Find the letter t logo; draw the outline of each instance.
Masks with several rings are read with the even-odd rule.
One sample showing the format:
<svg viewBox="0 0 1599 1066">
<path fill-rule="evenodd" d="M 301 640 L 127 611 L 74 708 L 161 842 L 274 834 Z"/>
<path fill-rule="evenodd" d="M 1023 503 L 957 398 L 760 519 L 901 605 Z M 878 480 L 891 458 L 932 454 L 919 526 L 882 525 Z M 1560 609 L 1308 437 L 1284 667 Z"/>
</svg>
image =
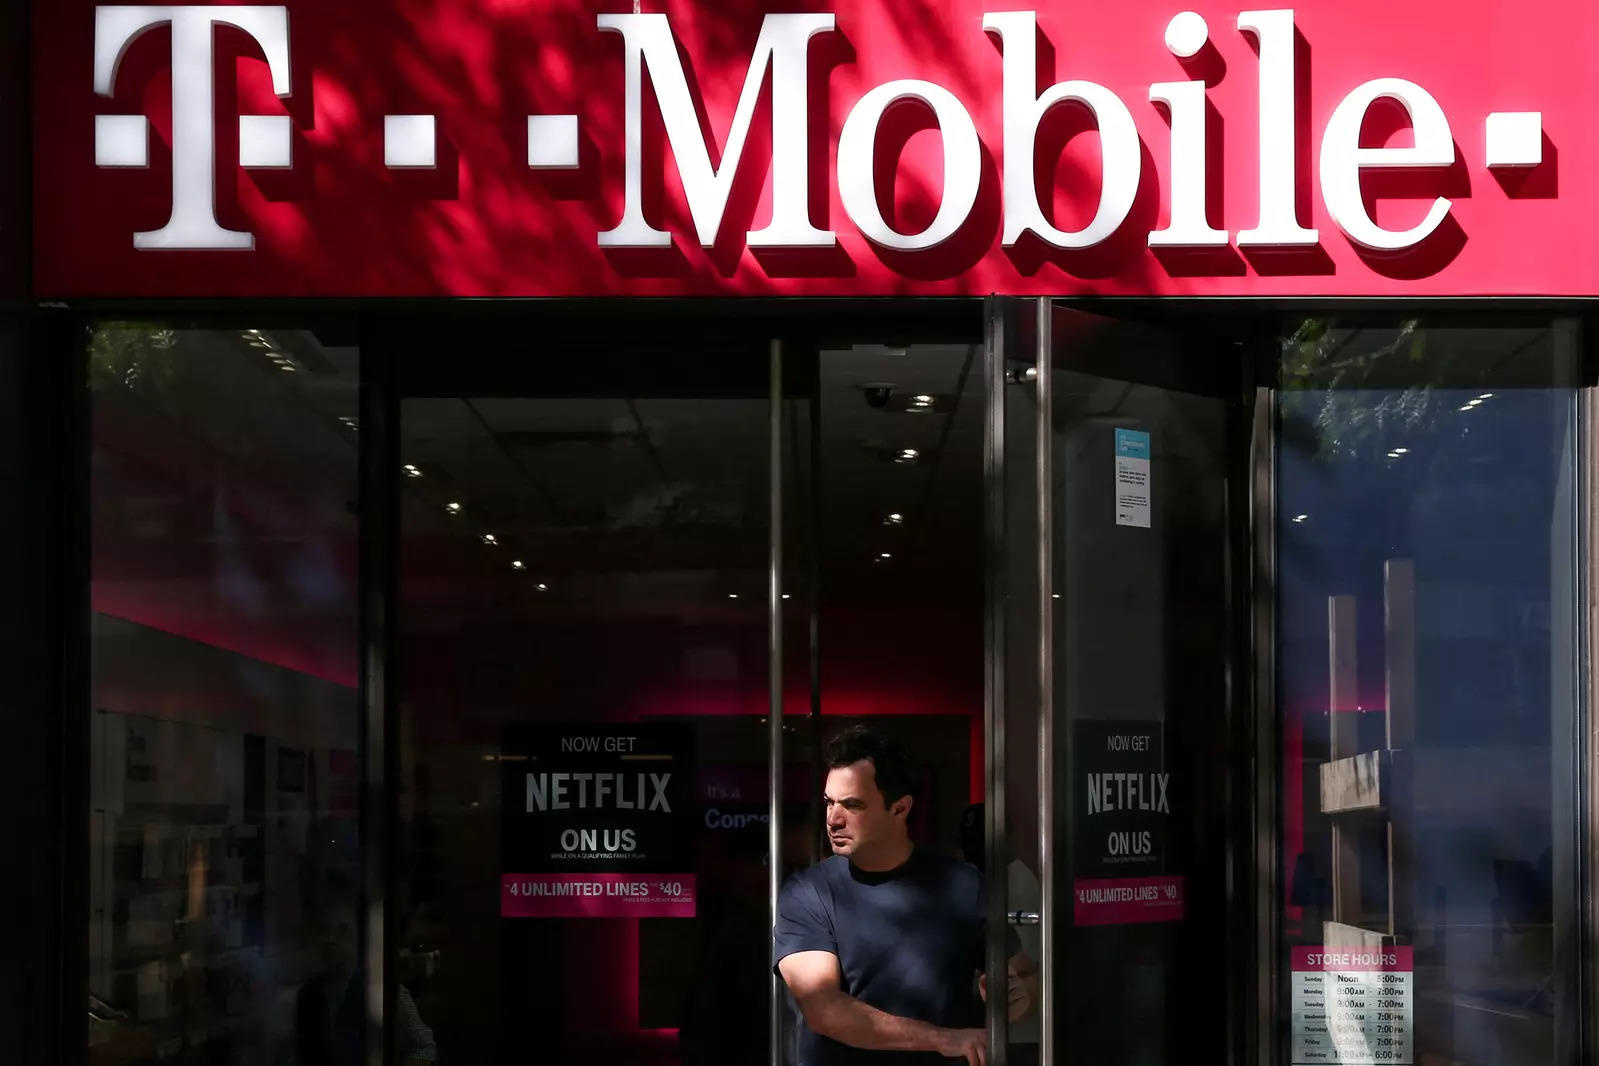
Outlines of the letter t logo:
<svg viewBox="0 0 1599 1066">
<path fill-rule="evenodd" d="M 144 32 L 164 23 L 171 25 L 172 113 L 172 210 L 168 224 L 157 230 L 134 234 L 134 247 L 140 249 L 252 249 L 253 234 L 223 228 L 215 218 L 214 28 L 219 24 L 231 25 L 250 35 L 263 50 L 278 97 L 290 94 L 289 48 L 286 7 L 265 6 L 182 7 L 180 6 L 109 6 L 96 8 L 94 91 L 103 96 L 112 95 L 118 64 L 129 46 Z M 106 131 L 96 125 L 97 158 L 101 157 Z M 277 140 L 287 146 L 286 119 Z M 261 123 L 261 117 L 245 116 Z"/>
</svg>

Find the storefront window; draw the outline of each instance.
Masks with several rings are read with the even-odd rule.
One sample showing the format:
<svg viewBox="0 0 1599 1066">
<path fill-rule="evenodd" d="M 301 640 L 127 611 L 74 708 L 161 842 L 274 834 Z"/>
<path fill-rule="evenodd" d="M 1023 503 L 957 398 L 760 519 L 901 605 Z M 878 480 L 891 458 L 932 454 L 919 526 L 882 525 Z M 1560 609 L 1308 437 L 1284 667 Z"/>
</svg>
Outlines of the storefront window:
<svg viewBox="0 0 1599 1066">
<path fill-rule="evenodd" d="M 1414 320 L 1370 326 L 1316 318 L 1293 323 L 1283 344 L 1277 450 L 1278 690 L 1282 744 L 1283 981 L 1285 1060 L 1292 1063 L 1543 1063 L 1570 1060 L 1577 1008 L 1574 1001 L 1578 715 L 1575 329 L 1562 324 L 1463 329 Z"/>
<path fill-rule="evenodd" d="M 441 348 L 453 352 L 449 374 L 404 388 L 400 409 L 401 506 L 398 616 L 402 831 L 386 900 L 397 926 L 396 979 L 436 1037 L 439 1062 L 525 1061 L 730 1064 L 766 1061 L 769 1036 L 767 869 L 769 651 L 767 627 L 769 381 L 764 346 L 664 345 L 640 352 L 588 351 L 589 336 L 549 340 L 524 359 L 484 334 L 466 328 L 441 337 L 416 337 L 399 362 L 429 372 Z"/>
<path fill-rule="evenodd" d="M 360 896 L 356 560 L 357 352 L 301 330 L 177 330 L 151 325 L 106 323 L 92 329 L 87 352 L 93 432 L 88 991 L 90 1063 L 311 1064 L 358 1061 L 364 1006 L 356 968 Z"/>
</svg>

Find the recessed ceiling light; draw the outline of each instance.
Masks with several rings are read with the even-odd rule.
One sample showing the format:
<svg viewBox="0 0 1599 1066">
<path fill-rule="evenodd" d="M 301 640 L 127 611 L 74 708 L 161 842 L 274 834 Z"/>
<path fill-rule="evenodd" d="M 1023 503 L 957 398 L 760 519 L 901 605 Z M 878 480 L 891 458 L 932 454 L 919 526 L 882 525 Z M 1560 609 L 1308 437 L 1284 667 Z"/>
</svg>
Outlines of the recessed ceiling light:
<svg viewBox="0 0 1599 1066">
<path fill-rule="evenodd" d="M 726 598 L 733 599 L 738 599 L 739 597 L 737 593 L 729 593 Z"/>
<path fill-rule="evenodd" d="M 784 593 L 781 597 L 782 599 L 787 600 L 791 598 L 791 594 Z"/>
<path fill-rule="evenodd" d="M 540 583 L 536 586 L 539 591 L 548 591 L 548 584 Z"/>
<path fill-rule="evenodd" d="M 878 558 L 882 560 L 888 560 L 892 558 L 892 554 L 887 552 L 879 553 Z"/>
<path fill-rule="evenodd" d="M 918 450 L 913 448 L 906 448 L 901 450 L 896 454 L 895 461 L 899 463 L 913 463 L 918 459 L 920 454 Z"/>
<path fill-rule="evenodd" d="M 1057 600 L 1061 598 L 1061 594 L 1057 593 L 1053 593 L 1052 598 Z"/>
<path fill-rule="evenodd" d="M 1490 392 L 1479 395 L 1481 396 L 1477 397 L 1478 401 L 1482 401 L 1493 398 L 1495 394 Z"/>
<path fill-rule="evenodd" d="M 1295 523 L 1303 523 L 1309 518 L 1308 514 L 1299 514 L 1295 516 L 1290 520 Z"/>
<path fill-rule="evenodd" d="M 407 463 L 402 466 L 402 469 L 407 476 L 411 478 L 420 478 L 424 476 L 422 471 L 416 465 Z"/>
<path fill-rule="evenodd" d="M 1409 449 L 1402 447 L 1398 447 L 1393 449 L 1391 454 L 1398 455 L 1403 455 L 1408 453 Z"/>
<path fill-rule="evenodd" d="M 295 372 L 295 368 L 286 363 L 283 363 L 278 366 L 278 370 L 284 370 L 291 374 Z"/>
<path fill-rule="evenodd" d="M 462 503 L 452 501 L 447 503 L 444 509 L 452 515 L 461 513 L 462 509 Z"/>
<path fill-rule="evenodd" d="M 494 546 L 498 544 L 498 541 L 496 535 L 492 533 L 484 533 L 481 537 L 482 542 L 487 545 Z"/>
<path fill-rule="evenodd" d="M 519 560 L 513 560 L 511 565 L 514 570 L 520 571 L 525 570 L 525 565 L 523 561 Z"/>
<path fill-rule="evenodd" d="M 1478 401 L 1472 401 L 1460 407 L 1459 410 L 1463 412 L 1472 410 L 1478 405 Z"/>
<path fill-rule="evenodd" d="M 884 520 L 884 524 L 897 526 L 903 524 L 905 516 L 901 513 L 895 512 L 887 515 Z"/>
</svg>

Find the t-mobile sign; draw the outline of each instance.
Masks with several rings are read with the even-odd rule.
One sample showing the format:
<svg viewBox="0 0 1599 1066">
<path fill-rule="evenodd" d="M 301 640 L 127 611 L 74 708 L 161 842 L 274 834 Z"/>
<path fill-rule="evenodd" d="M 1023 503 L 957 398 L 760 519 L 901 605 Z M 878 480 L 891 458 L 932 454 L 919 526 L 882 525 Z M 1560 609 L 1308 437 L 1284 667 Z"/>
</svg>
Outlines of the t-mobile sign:
<svg viewBox="0 0 1599 1066">
<path fill-rule="evenodd" d="M 1594 174 L 1599 173 L 1592 4 L 1549 0 L 1533 9 L 1503 0 L 1304 0 L 1293 7 L 1067 0 L 1009 8 L 976 0 L 926 0 L 913 13 L 885 0 L 800 5 L 672 0 L 651 4 L 446 0 L 417 11 L 385 1 L 125 5 L 56 0 L 33 11 L 35 293 L 40 296 L 186 296 L 1041 295 L 1350 296 L 1594 295 L 1599 292 Z"/>
<path fill-rule="evenodd" d="M 692 731 L 675 725 L 569 724 L 508 727 L 502 747 L 502 917 L 692 917 L 695 913 L 695 877 L 692 871 Z"/>
</svg>

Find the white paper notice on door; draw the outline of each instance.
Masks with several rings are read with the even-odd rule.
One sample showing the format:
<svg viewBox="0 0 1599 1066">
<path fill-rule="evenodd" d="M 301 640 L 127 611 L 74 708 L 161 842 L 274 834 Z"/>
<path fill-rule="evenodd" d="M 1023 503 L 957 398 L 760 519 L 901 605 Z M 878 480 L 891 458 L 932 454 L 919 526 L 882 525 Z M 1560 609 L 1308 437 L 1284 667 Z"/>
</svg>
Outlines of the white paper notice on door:
<svg viewBox="0 0 1599 1066">
<path fill-rule="evenodd" d="M 1150 491 L 1150 436 L 1149 432 L 1117 428 L 1115 434 L 1116 525 L 1149 528 L 1151 524 Z"/>
</svg>

